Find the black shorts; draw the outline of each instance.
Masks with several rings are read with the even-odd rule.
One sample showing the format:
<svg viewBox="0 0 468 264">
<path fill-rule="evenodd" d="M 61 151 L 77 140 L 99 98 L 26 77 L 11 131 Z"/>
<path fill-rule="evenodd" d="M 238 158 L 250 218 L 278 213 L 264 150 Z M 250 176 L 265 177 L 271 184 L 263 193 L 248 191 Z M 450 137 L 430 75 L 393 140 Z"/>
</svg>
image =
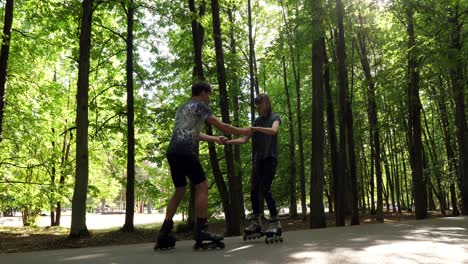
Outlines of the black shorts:
<svg viewBox="0 0 468 264">
<path fill-rule="evenodd" d="M 198 158 L 194 155 L 183 155 L 170 153 L 166 155 L 170 167 L 172 179 L 175 187 L 183 187 L 187 185 L 186 178 L 187 177 L 189 178 L 192 185 L 196 185 L 206 180 L 205 173 L 200 163 Z"/>
</svg>

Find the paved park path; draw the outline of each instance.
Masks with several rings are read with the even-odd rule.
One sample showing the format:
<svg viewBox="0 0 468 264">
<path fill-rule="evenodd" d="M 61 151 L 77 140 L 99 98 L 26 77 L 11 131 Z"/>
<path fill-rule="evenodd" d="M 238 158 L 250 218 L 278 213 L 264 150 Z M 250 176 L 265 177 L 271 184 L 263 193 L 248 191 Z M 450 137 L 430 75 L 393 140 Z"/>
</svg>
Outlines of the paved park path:
<svg viewBox="0 0 468 264">
<path fill-rule="evenodd" d="M 243 241 L 241 237 L 230 237 L 225 239 L 226 248 L 222 250 L 193 251 L 193 241 L 177 241 L 176 249 L 156 252 L 152 250 L 153 244 L 144 244 L 90 248 L 43 251 L 0 255 L 0 264 L 33 263 L 37 264 L 54 263 L 65 263 L 76 264 L 80 263 L 131 264 L 201 263 L 206 264 L 245 263 L 259 264 L 274 263 L 311 263 L 315 264 L 330 263 L 367 263 L 371 264 L 392 263 L 435 263 L 439 264 L 468 263 L 468 217 L 448 218 L 380 224 L 376 224 L 284 232 L 284 243 L 270 244 L 265 244 L 263 239 L 252 241 Z"/>
</svg>

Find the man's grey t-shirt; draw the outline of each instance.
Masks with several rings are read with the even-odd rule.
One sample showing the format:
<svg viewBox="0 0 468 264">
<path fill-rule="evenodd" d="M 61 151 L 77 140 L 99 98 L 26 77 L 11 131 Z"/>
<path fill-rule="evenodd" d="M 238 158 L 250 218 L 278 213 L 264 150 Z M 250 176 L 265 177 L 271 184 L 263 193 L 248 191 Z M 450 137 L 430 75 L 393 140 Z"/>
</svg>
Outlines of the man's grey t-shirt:
<svg viewBox="0 0 468 264">
<path fill-rule="evenodd" d="M 277 158 L 278 152 L 277 134 L 271 136 L 260 132 L 254 132 L 252 136 L 253 149 L 254 153 L 254 159 L 258 160 L 265 159 L 271 157 Z M 268 117 L 257 117 L 253 123 L 253 126 L 260 127 L 271 128 L 274 121 L 279 121 L 281 124 L 281 120 L 280 116 L 272 112 Z"/>
<path fill-rule="evenodd" d="M 202 101 L 190 100 L 178 109 L 176 113 L 175 122 L 170 143 L 167 152 L 169 154 L 194 155 L 198 154 L 199 135 L 204 126 L 205 120 L 212 115 L 212 112 L 208 105 Z"/>
</svg>

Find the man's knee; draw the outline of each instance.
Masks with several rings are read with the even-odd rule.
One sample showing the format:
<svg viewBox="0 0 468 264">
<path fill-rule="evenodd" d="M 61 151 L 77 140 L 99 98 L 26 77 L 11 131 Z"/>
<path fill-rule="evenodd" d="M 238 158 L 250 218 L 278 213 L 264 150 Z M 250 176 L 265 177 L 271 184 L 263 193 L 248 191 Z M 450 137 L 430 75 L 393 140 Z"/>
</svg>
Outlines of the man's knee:
<svg viewBox="0 0 468 264">
<path fill-rule="evenodd" d="M 185 195 L 186 189 L 185 185 L 184 187 L 178 187 L 175 189 L 175 193 L 174 196 L 178 199 L 183 199 Z"/>
<path fill-rule="evenodd" d="M 208 185 L 206 180 L 202 182 L 198 184 L 197 184 L 194 186 L 197 193 L 207 193 L 208 191 Z"/>
</svg>

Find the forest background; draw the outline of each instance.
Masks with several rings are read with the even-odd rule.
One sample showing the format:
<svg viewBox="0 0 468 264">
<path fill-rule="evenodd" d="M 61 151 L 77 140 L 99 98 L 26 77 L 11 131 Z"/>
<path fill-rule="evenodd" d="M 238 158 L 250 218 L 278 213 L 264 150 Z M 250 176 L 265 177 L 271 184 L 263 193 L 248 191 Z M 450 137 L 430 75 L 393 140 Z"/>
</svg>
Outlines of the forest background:
<svg viewBox="0 0 468 264">
<path fill-rule="evenodd" d="M 123 230 L 134 231 L 134 212 L 145 208 L 164 208 L 173 188 L 165 156 L 177 107 L 189 99 L 190 85 L 196 80 L 206 80 L 214 86 L 211 107 L 216 115 L 235 126 L 250 126 L 254 117 L 253 98 L 260 92 L 267 92 L 283 122 L 279 131 L 280 155 L 273 191 L 279 207 L 288 209 L 288 217 L 308 218 L 310 228 L 326 227 L 325 212 L 334 215 L 334 225 L 344 225 L 348 215 L 352 224 L 360 224 L 359 215 L 370 214 L 382 223 L 385 211 L 414 212 L 416 219 L 426 218 L 429 210 L 438 210 L 444 215 L 468 214 L 468 150 L 466 114 L 467 45 L 464 41 L 468 3 L 456 0 L 335 0 L 288 1 L 190 0 L 186 1 L 106 0 L 61 1 L 53 0 L 5 0 L 0 5 L 3 30 L 0 63 L 0 209 L 5 217 L 17 211 L 22 213 L 24 225 L 34 225 L 37 214 L 49 212 L 52 226 L 59 225 L 63 207 L 72 209 L 71 238 L 88 235 L 85 219 L 86 213 L 107 207 L 127 212 Z M 201 143 L 200 158 L 207 172 L 210 189 L 209 215 L 224 215 L 226 235 L 239 235 L 250 205 L 251 145 L 219 146 Z M 189 223 L 193 221 L 192 196 L 188 196 L 180 209 Z M 206 133 L 213 133 L 208 125 Z"/>
</svg>

